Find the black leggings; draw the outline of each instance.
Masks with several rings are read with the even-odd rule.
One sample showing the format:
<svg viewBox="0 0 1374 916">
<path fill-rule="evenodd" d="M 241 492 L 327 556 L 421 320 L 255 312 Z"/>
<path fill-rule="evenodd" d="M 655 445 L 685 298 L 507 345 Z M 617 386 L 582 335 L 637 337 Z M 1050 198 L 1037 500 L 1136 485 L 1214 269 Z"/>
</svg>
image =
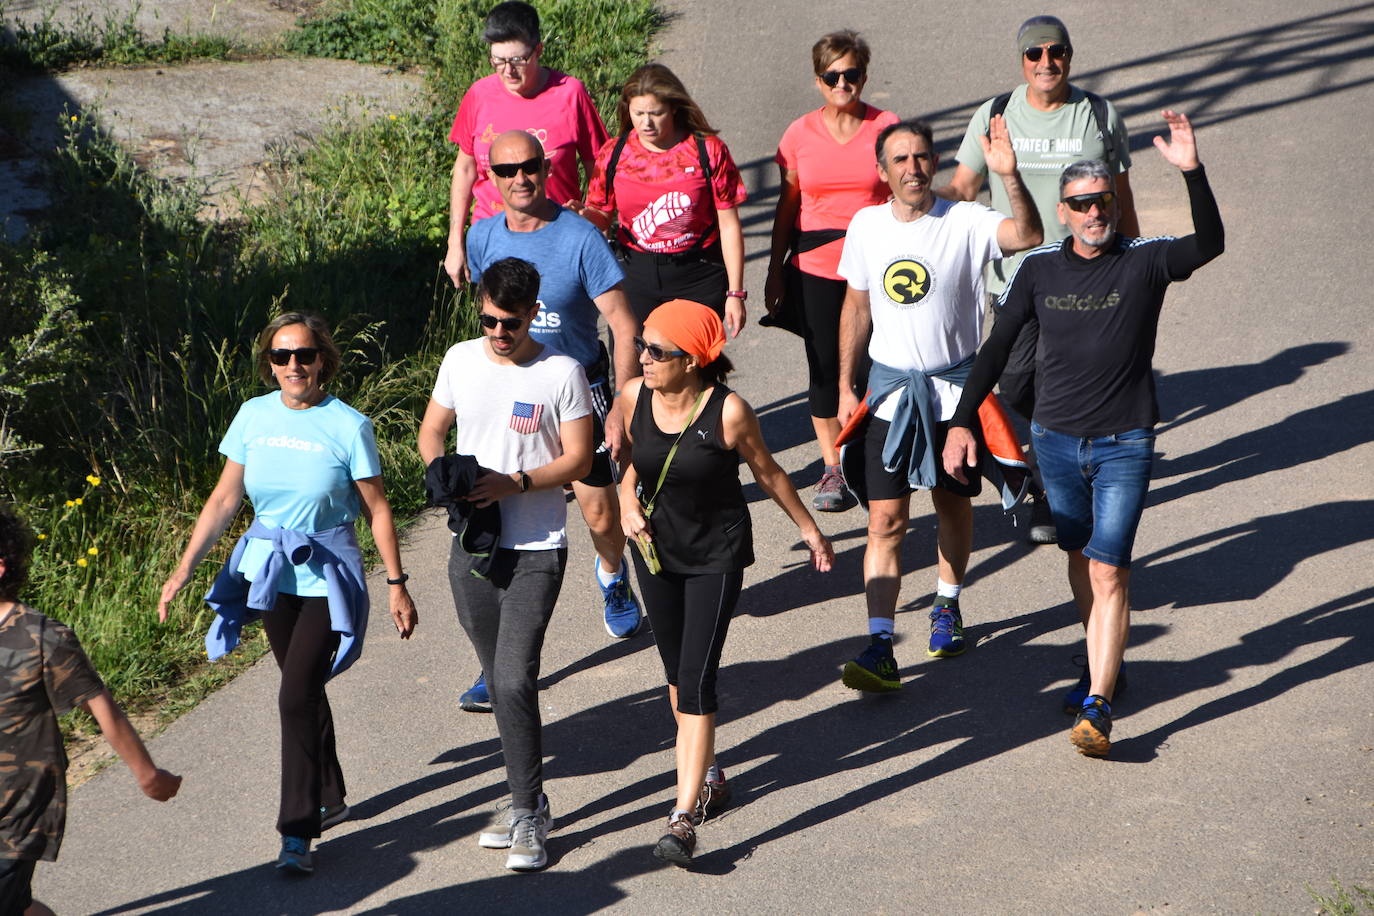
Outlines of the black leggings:
<svg viewBox="0 0 1374 916">
<path fill-rule="evenodd" d="M 678 688 L 677 711 L 692 715 L 708 715 L 717 712 L 716 680 L 723 646 L 742 586 L 743 570 L 725 573 L 681 574 L 663 571 L 656 575 L 649 573 L 638 551 L 632 549 L 640 592 L 664 667 L 667 682 Z"/>
<path fill-rule="evenodd" d="M 263 625 L 281 674 L 279 705 L 281 729 L 281 794 L 278 829 L 283 836 L 320 837 L 320 808 L 341 805 L 347 792 L 337 755 L 334 726 L 325 688 L 340 635 L 332 629 L 327 598 L 280 594 L 273 609 L 262 614 Z"/>
<path fill-rule="evenodd" d="M 835 418 L 838 413 L 840 370 L 839 357 L 839 333 L 840 315 L 847 285 L 844 280 L 833 280 L 792 269 L 788 297 L 801 305 L 804 342 L 809 374 L 808 396 L 810 415 L 817 418 Z M 855 381 L 856 388 L 860 394 L 866 385 L 868 361 L 866 348 L 860 365 L 856 366 Z"/>
</svg>

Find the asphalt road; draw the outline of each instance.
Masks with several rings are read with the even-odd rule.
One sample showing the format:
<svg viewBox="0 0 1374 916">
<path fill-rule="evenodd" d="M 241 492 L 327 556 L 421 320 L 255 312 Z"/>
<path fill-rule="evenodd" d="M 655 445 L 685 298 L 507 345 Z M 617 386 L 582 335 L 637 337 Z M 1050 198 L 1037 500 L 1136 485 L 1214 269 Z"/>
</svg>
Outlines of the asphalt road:
<svg viewBox="0 0 1374 916">
<path fill-rule="evenodd" d="M 672 798 L 672 726 L 650 635 L 612 644 L 601 627 L 589 542 L 574 512 L 570 572 L 543 654 L 546 774 L 556 820 L 547 872 L 515 876 L 475 839 L 505 785 L 492 718 L 458 712 L 453 701 L 477 670 L 455 620 L 444 572 L 447 531 L 434 519 L 413 533 L 406 554 L 423 623 L 409 645 L 390 637 L 379 609 L 364 660 L 330 689 L 356 818 L 326 835 L 312 879 L 291 881 L 274 873 L 276 786 L 275 670 L 261 663 L 152 742 L 158 762 L 186 776 L 182 797 L 162 807 L 142 799 L 124 767 L 113 767 L 76 791 L 61 862 L 39 866 L 36 891 L 60 912 L 309 913 L 624 912 L 1291 913 L 1315 909 L 1306 888 L 1374 881 L 1374 714 L 1368 704 L 1374 682 L 1374 446 L 1366 269 L 1356 263 L 1371 198 L 1364 176 L 1374 103 L 1374 5 L 1224 3 L 1074 4 L 1060 11 L 1074 34 L 1076 82 L 1112 97 L 1133 130 L 1134 184 L 1145 234 L 1189 231 L 1184 185 L 1149 146 L 1162 106 L 1189 112 L 1227 224 L 1228 253 L 1169 294 L 1155 358 L 1163 414 L 1153 490 L 1137 544 L 1129 692 L 1121 697 L 1110 760 L 1074 754 L 1057 700 L 1072 679 L 1080 638 L 1057 549 L 1026 547 L 988 494 L 976 503 L 975 551 L 963 605 L 975 647 L 959 660 L 927 661 L 921 647 L 934 578 L 933 516 L 919 497 L 906 548 L 898 651 L 905 687 L 893 697 L 859 697 L 838 684 L 839 666 L 865 643 L 859 567 L 865 521 L 860 509 L 820 519 L 840 558 L 828 577 L 809 571 L 787 520 L 752 487 L 758 551 L 723 660 L 719 752 L 736 792 L 734 810 L 701 830 L 694 869 L 659 868 L 648 853 Z M 845 25 L 863 30 L 875 49 L 868 100 L 934 122 L 941 150 L 951 155 L 974 106 L 1018 80 L 1013 30 L 1033 9 L 1001 1 L 964 9 L 884 0 L 853 6 L 743 0 L 730 3 L 680 3 L 662 48 L 743 165 L 754 201 L 745 213 L 752 252 L 766 245 L 776 175 L 770 157 L 786 123 L 816 104 L 808 48 L 821 33 Z M 736 386 L 760 411 L 768 440 L 797 483 L 809 487 L 820 472 L 806 420 L 804 356 L 794 337 L 753 326 L 731 348 Z M 762 292 L 762 261 L 752 259 L 748 287 Z"/>
</svg>

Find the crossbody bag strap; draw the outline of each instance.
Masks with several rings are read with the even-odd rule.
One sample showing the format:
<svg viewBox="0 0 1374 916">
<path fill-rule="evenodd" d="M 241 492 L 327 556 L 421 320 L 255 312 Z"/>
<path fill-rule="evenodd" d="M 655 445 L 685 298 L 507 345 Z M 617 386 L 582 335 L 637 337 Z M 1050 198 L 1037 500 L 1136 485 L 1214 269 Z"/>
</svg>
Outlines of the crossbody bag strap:
<svg viewBox="0 0 1374 916">
<path fill-rule="evenodd" d="M 643 513 L 646 519 L 651 516 L 657 496 L 663 486 L 670 463 L 675 454 L 682 437 L 695 420 L 698 412 L 707 393 L 707 389 L 703 389 L 694 404 L 692 412 L 683 428 L 679 433 L 670 449 L 662 467 L 653 496 L 644 504 Z"/>
</svg>

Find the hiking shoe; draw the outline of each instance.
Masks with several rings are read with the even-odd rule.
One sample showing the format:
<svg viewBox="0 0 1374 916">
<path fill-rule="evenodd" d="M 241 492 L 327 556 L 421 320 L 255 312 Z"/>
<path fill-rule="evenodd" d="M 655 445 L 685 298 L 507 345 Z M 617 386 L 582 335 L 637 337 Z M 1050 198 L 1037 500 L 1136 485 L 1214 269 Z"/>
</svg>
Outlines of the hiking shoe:
<svg viewBox="0 0 1374 916">
<path fill-rule="evenodd" d="M 1112 724 L 1110 703 L 1104 698 L 1097 695 L 1091 695 L 1085 701 L 1077 716 L 1069 738 L 1082 755 L 1097 757 L 1106 757 L 1110 748 L 1110 735 Z"/>
<path fill-rule="evenodd" d="M 845 664 L 842 675 L 842 684 L 853 689 L 869 692 L 888 692 L 898 690 L 900 686 L 898 671 L 892 649 L 893 643 L 891 638 L 873 635 L 870 644 L 859 656 Z"/>
<path fill-rule="evenodd" d="M 943 658 L 958 656 L 965 651 L 962 621 L 957 599 L 937 597 L 933 608 L 929 615 L 931 623 L 929 645 L 927 652 L 928 656 Z"/>
<path fill-rule="evenodd" d="M 842 471 L 838 465 L 826 466 L 822 476 L 816 486 L 816 490 L 813 500 L 813 508 L 818 511 L 829 512 L 843 511 L 847 506 L 848 499 L 845 481 Z"/>
<path fill-rule="evenodd" d="M 327 830 L 347 820 L 351 812 L 349 806 L 345 803 L 331 807 L 321 807 L 321 830 Z"/>
<path fill-rule="evenodd" d="M 479 676 L 470 688 L 459 697 L 459 705 L 462 710 L 470 712 L 488 713 L 492 711 L 489 691 L 485 682 L 485 672 L 479 672 Z"/>
<path fill-rule="evenodd" d="M 726 781 L 722 779 L 720 782 L 705 781 L 702 786 L 692 816 L 693 823 L 698 825 L 709 819 L 716 817 L 728 806 L 731 796 L 730 790 Z"/>
<path fill-rule="evenodd" d="M 1076 715 L 1081 709 L 1089 693 L 1091 686 L 1091 676 L 1086 657 L 1082 655 L 1074 655 L 1073 662 L 1081 667 L 1082 671 L 1078 680 L 1072 688 L 1063 696 L 1062 707 L 1065 714 L 1070 715 Z M 1113 693 L 1113 699 L 1118 698 L 1128 685 L 1124 665 L 1119 670 Z"/>
<path fill-rule="evenodd" d="M 1058 541 L 1057 531 L 1053 521 L 1048 502 L 1043 492 L 1034 495 L 1030 500 L 1031 509 L 1027 537 L 1028 542 L 1035 544 L 1054 544 Z"/>
<path fill-rule="evenodd" d="M 510 832 L 511 840 L 506 865 L 508 869 L 519 871 L 531 871 L 543 868 L 548 863 L 545 842 L 550 826 L 550 819 L 535 812 L 527 812 L 513 819 Z"/>
<path fill-rule="evenodd" d="M 659 839 L 653 850 L 654 856 L 660 860 L 684 867 L 691 863 L 696 843 L 695 829 L 689 816 L 679 812 L 676 817 L 669 820 L 666 833 Z"/>
<path fill-rule="evenodd" d="M 310 841 L 306 838 L 290 836 L 283 836 L 281 849 L 275 868 L 284 870 L 289 873 L 307 875 L 313 873 L 313 860 L 309 847 Z"/>
<path fill-rule="evenodd" d="M 515 819 L 512 807 L 512 800 L 508 798 L 497 804 L 489 827 L 480 834 L 478 840 L 480 847 L 492 849 L 507 849 L 512 847 L 512 833 Z M 539 806 L 535 813 L 546 823 L 545 832 L 552 829 L 553 823 L 547 796 L 541 793 L 539 797 Z"/>
<path fill-rule="evenodd" d="M 619 639 L 629 638 L 637 633 L 642 623 L 642 617 L 639 603 L 629 583 L 628 565 L 622 556 L 621 568 L 617 577 L 610 586 L 601 586 L 599 576 L 596 581 L 603 594 L 605 606 L 604 613 L 605 628 L 611 637 Z M 596 570 L 599 574 L 600 558 L 595 558 Z"/>
</svg>

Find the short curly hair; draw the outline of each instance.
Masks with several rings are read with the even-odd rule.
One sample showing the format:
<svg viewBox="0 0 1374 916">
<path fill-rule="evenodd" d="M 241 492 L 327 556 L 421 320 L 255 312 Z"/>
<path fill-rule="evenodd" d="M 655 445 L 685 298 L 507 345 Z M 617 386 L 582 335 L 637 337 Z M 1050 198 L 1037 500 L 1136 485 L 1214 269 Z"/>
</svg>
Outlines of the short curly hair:
<svg viewBox="0 0 1374 916">
<path fill-rule="evenodd" d="M 0 557 L 5 567 L 0 577 L 0 600 L 14 601 L 27 583 L 34 544 L 34 534 L 27 522 L 9 505 L 0 503 Z"/>
</svg>

